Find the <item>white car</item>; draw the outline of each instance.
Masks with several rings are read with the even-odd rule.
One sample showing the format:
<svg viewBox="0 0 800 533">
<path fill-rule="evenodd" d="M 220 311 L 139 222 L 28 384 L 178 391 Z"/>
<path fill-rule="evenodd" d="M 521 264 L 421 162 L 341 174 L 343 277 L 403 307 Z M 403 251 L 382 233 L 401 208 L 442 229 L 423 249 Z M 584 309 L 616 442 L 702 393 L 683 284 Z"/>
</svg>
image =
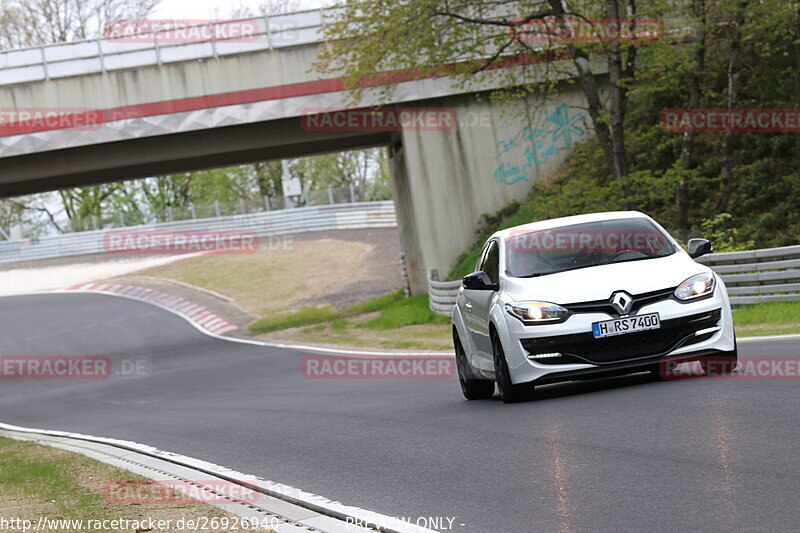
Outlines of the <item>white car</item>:
<svg viewBox="0 0 800 533">
<path fill-rule="evenodd" d="M 492 397 L 496 381 L 503 402 L 512 402 L 529 397 L 534 385 L 647 371 L 663 375 L 665 362 L 700 361 L 707 373 L 728 373 L 734 370 L 738 359 L 729 298 L 723 281 L 709 268 L 693 260 L 713 250 L 705 239 L 690 239 L 688 254 L 658 223 L 640 212 L 608 212 L 546 220 L 499 231 L 490 237 L 484 246 L 474 272 L 464 278 L 454 307 L 452 326 L 460 385 L 467 400 Z"/>
</svg>

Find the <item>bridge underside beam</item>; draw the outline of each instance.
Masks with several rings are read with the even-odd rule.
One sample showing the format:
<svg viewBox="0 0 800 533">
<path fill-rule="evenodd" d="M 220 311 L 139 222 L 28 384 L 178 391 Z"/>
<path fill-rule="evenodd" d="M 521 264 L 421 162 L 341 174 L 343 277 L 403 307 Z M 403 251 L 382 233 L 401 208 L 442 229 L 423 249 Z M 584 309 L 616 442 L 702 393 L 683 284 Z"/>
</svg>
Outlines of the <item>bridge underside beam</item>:
<svg viewBox="0 0 800 533">
<path fill-rule="evenodd" d="M 94 184 L 262 161 L 298 157 L 328 152 L 389 144 L 390 133 L 338 132 L 309 131 L 302 129 L 298 118 L 204 130 L 53 151 L 46 153 L 4 158 L 0 163 L 0 198 L 39 192 L 67 187 Z"/>
</svg>

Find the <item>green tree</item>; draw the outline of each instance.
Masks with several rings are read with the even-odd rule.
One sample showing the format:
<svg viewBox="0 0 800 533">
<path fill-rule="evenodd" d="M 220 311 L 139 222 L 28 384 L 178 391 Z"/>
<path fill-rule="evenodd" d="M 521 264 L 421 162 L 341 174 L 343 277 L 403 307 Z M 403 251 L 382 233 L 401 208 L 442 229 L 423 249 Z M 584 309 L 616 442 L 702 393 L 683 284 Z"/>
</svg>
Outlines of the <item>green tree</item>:
<svg viewBox="0 0 800 533">
<path fill-rule="evenodd" d="M 331 188 L 348 188 L 352 186 L 357 199 L 386 199 L 389 186 L 388 165 L 384 148 L 346 151 L 304 158 L 293 161 L 289 167 L 292 175 L 300 178 L 305 191 L 319 191 Z"/>
<path fill-rule="evenodd" d="M 623 198 L 629 195 L 624 178 L 630 170 L 625 131 L 629 92 L 635 78 L 638 52 L 644 41 L 587 43 L 558 43 L 553 35 L 571 19 L 594 20 L 599 19 L 662 15 L 669 6 L 659 1 L 647 2 L 643 13 L 636 0 L 605 0 L 601 2 L 585 0 L 523 0 L 518 2 L 429 0 L 354 0 L 344 4 L 333 22 L 324 28 L 329 44 L 320 54 L 317 71 L 330 74 L 343 74 L 356 103 L 366 87 L 383 86 L 385 96 L 394 84 L 403 80 L 449 74 L 463 87 L 481 89 L 491 79 L 503 78 L 504 89 L 494 92 L 494 97 L 505 98 L 551 93 L 565 79 L 578 84 L 584 94 L 594 129 L 608 167 L 612 170 Z M 537 44 L 531 44 L 528 29 L 533 21 L 547 21 L 551 30 L 535 35 Z M 603 58 L 609 82 L 605 96 L 594 58 Z"/>
<path fill-rule="evenodd" d="M 91 186 L 59 190 L 58 194 L 65 214 L 69 220 L 71 230 L 76 231 L 93 229 L 96 221 L 103 215 L 103 208 L 106 201 L 120 189 L 120 184 L 111 184 L 95 185 Z"/>
</svg>

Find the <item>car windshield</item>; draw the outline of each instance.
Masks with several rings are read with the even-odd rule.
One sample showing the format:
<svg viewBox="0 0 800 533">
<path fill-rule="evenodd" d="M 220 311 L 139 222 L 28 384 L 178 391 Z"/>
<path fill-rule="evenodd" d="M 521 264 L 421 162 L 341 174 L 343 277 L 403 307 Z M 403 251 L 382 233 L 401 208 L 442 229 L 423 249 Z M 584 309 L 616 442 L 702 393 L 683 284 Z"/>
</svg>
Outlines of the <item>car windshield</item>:
<svg viewBox="0 0 800 533">
<path fill-rule="evenodd" d="M 586 223 L 530 232 L 512 233 L 506 240 L 506 274 L 512 277 L 534 277 L 593 266 L 664 257 L 675 253 L 677 249 L 667 235 L 646 218 L 629 218 Z"/>
</svg>

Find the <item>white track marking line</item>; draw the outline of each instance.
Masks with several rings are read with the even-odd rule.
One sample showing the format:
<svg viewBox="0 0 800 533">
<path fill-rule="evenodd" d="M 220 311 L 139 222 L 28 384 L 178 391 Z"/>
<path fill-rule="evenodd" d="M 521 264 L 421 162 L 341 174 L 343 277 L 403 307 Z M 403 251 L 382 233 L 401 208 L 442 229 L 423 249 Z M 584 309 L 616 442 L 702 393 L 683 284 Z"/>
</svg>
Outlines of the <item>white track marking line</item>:
<svg viewBox="0 0 800 533">
<path fill-rule="evenodd" d="M 247 483 L 260 489 L 259 491 L 282 500 L 343 521 L 350 517 L 350 526 L 354 520 L 387 526 L 381 529 L 388 533 L 438 533 L 433 530 L 421 527 L 409 522 L 357 507 L 348 505 L 280 483 L 273 482 L 253 475 L 240 472 L 212 463 L 191 457 L 158 449 L 154 447 L 136 442 L 76 433 L 22 427 L 0 422 L 0 429 L 22 433 L 38 434 L 79 440 L 110 445 L 148 456 L 157 458 L 198 470 L 224 479 Z"/>
<path fill-rule="evenodd" d="M 774 341 L 783 340 L 800 339 L 800 334 L 785 334 L 783 335 L 757 336 L 741 337 L 737 337 L 737 342 L 741 343 L 761 341 Z"/>
</svg>

